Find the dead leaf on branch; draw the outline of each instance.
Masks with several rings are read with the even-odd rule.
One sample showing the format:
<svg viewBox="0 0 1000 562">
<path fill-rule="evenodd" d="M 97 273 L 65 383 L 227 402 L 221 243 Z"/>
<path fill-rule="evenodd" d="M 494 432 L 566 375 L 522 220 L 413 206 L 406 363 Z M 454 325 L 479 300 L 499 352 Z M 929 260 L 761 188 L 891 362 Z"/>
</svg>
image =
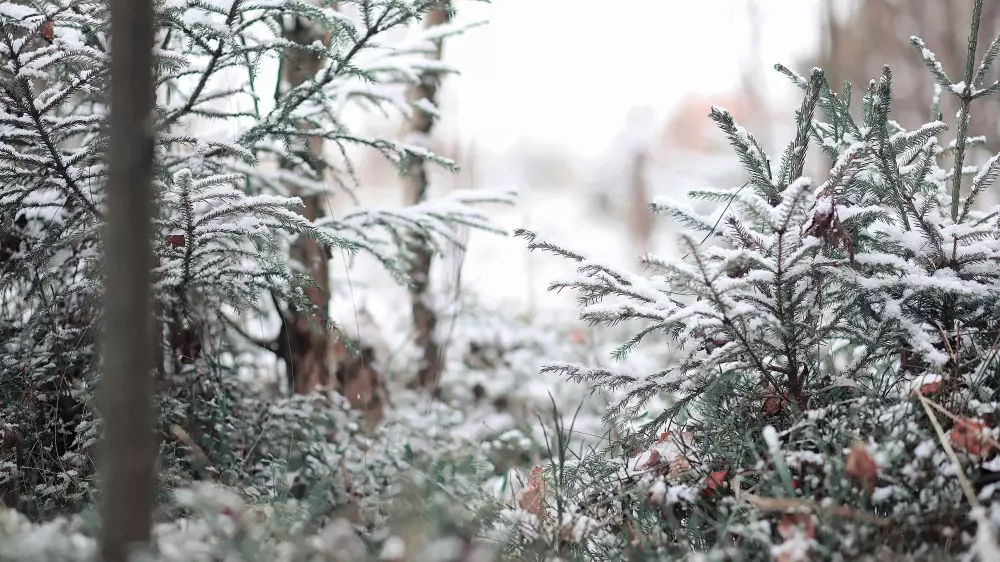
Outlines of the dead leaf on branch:
<svg viewBox="0 0 1000 562">
<path fill-rule="evenodd" d="M 725 483 L 725 480 L 728 475 L 728 469 L 721 470 L 715 471 L 708 475 L 704 481 L 702 495 L 707 496 L 718 491 L 721 486 Z"/>
<path fill-rule="evenodd" d="M 526 487 L 518 496 L 518 505 L 523 509 L 541 519 L 545 516 L 544 502 L 546 490 L 546 483 L 542 474 L 542 468 L 536 465 L 532 472 Z"/>
<path fill-rule="evenodd" d="M 847 251 L 851 264 L 855 258 L 854 246 L 852 236 L 842 224 L 837 212 L 835 198 L 831 195 L 817 199 L 813 215 L 804 227 L 806 233 L 819 239 L 834 248 L 841 248 Z"/>
</svg>

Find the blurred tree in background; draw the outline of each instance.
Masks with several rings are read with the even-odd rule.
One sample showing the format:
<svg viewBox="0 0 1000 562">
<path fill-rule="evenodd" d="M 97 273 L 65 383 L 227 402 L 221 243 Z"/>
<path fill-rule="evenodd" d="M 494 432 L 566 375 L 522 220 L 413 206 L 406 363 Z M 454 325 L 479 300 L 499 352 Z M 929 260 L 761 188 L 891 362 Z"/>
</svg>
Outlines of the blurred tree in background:
<svg viewBox="0 0 1000 562">
<path fill-rule="evenodd" d="M 849 79 L 858 91 L 863 89 L 871 76 L 878 76 L 883 65 L 891 66 L 895 82 L 894 106 L 898 121 L 905 126 L 912 127 L 939 117 L 930 115 L 929 101 L 933 94 L 933 83 L 926 79 L 926 70 L 920 58 L 914 56 L 910 36 L 918 36 L 934 46 L 939 61 L 950 75 L 961 76 L 959 69 L 964 69 L 968 47 L 968 23 L 971 17 L 973 3 L 966 0 L 821 0 L 821 43 L 814 58 L 807 62 L 824 70 L 832 87 L 837 87 Z M 974 115 L 970 127 L 971 136 L 986 135 L 988 152 L 994 153 L 1000 148 L 996 136 L 1000 119 L 1000 100 L 995 98 L 984 101 L 981 110 Z M 984 2 L 981 27 L 995 30 L 1000 24 L 1000 2 Z M 948 117 L 958 110 L 957 101 L 951 96 L 943 96 L 941 110 Z M 989 45 L 981 40 L 980 52 Z"/>
</svg>

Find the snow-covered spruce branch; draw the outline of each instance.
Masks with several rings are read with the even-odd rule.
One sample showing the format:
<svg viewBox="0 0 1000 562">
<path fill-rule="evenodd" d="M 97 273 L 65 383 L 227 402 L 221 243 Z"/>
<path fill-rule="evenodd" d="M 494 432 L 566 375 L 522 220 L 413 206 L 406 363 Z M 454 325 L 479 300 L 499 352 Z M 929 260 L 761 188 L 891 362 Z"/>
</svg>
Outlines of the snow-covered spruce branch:
<svg viewBox="0 0 1000 562">
<path fill-rule="evenodd" d="M 389 30 L 410 26 L 439 5 L 437 1 L 341 0 L 341 11 L 299 0 L 163 0 L 156 2 L 155 183 L 158 206 L 154 294 L 172 353 L 187 362 L 174 370 L 183 379 L 204 375 L 208 365 L 192 366 L 187 352 L 203 345 L 202 361 L 246 361 L 243 340 L 227 341 L 233 327 L 221 318 L 226 312 L 254 313 L 272 299 L 282 299 L 281 309 L 301 309 L 325 322 L 324 311 L 302 295 L 316 283 L 300 265 L 289 263 L 289 245 L 307 236 L 329 255 L 339 250 L 371 252 L 403 281 L 404 266 L 394 237 L 411 230 L 444 244 L 459 240 L 451 231 L 459 225 L 493 230 L 485 215 L 472 206 L 510 198 L 486 193 L 454 197 L 402 212 L 360 212 L 318 223 L 299 214 L 303 199 L 329 195 L 356 182 L 346 150 L 352 145 L 376 150 L 397 164 L 415 156 L 451 169 L 455 163 L 430 153 L 419 139 L 392 140 L 368 136 L 351 129 L 343 114 L 354 108 L 406 115 L 413 109 L 404 92 L 423 72 L 451 72 L 428 56 L 435 37 L 465 30 L 456 25 L 391 41 Z M 81 499 L 87 479 L 67 476 L 67 470 L 89 477 L 93 465 L 85 452 L 101 430 L 88 401 L 100 378 L 96 339 L 103 287 L 101 270 L 110 48 L 112 41 L 106 2 L 95 0 L 40 0 L 32 2 L 0 2 L 0 205 L 0 380 L 0 423 L 16 424 L 30 437 L 25 464 L 42 491 L 68 482 L 83 483 L 75 491 L 38 497 L 38 512 Z M 297 53 L 316 58 L 320 70 L 293 86 L 265 82 L 262 67 Z M 43 401 L 29 407 L 9 389 L 46 389 Z M 189 396 L 189 402 L 174 406 L 186 416 L 216 416 Z M 296 41 L 289 27 L 306 26 L 325 40 Z M 328 140 L 334 153 L 311 153 L 310 139 Z M 56 410 L 65 417 L 56 425 L 38 412 Z M 66 454 L 52 455 L 56 443 Z"/>
<path fill-rule="evenodd" d="M 955 478 L 941 476 L 954 469 L 992 479 L 996 472 L 995 428 L 1000 270 L 1000 207 L 984 205 L 982 196 L 1000 177 L 999 155 L 972 166 L 970 148 L 984 143 L 965 134 L 977 100 L 995 92 L 982 82 L 1000 50 L 1000 34 L 977 65 L 975 44 L 983 2 L 976 1 L 963 82 L 955 83 L 923 41 L 914 41 L 937 86 L 931 112 L 938 116 L 942 92 L 952 92 L 961 104 L 955 141 L 938 142 L 950 128 L 938 120 L 909 131 L 892 119 L 893 74 L 886 68 L 861 94 L 859 107 L 852 108 L 850 85 L 836 93 L 817 69 L 806 78 L 779 67 L 804 92 L 793 136 L 774 174 L 769 154 L 721 107 L 710 113 L 730 143 L 749 180 L 740 188 L 692 190 L 688 196 L 715 206 L 708 216 L 666 198 L 652 206 L 681 225 L 678 258 L 646 256 L 644 274 L 604 266 L 584 253 L 519 230 L 530 248 L 550 252 L 576 263 L 576 276 L 553 283 L 551 289 L 572 289 L 580 295 L 581 317 L 596 324 L 626 323 L 634 334 L 612 354 L 620 358 L 652 338 L 668 339 L 675 351 L 667 362 L 639 372 L 553 361 L 542 369 L 614 394 L 604 419 L 620 428 L 624 452 L 640 450 L 634 462 L 653 463 L 677 431 L 690 436 L 693 449 L 682 461 L 697 457 L 707 491 L 680 512 L 657 509 L 664 490 L 685 478 L 663 468 L 663 482 L 633 492 L 641 505 L 619 515 L 635 536 L 660 536 L 660 543 L 721 552 L 738 540 L 743 555 L 759 543 L 772 556 L 825 544 L 842 556 L 883 556 L 890 552 L 939 552 L 954 556 L 973 547 L 973 535 L 989 537 L 999 524 L 996 488 L 976 487 L 977 501 L 990 503 L 993 519 L 970 521 Z M 797 515 L 806 505 L 874 506 L 880 517 L 840 508 L 838 520 L 824 518 L 822 528 Z M 831 165 L 821 182 L 801 178 L 808 144 L 816 143 Z M 908 532 L 908 526 L 940 527 L 942 519 L 964 532 L 961 542 Z M 666 401 L 664 413 L 642 417 L 643 427 L 629 435 L 630 423 L 655 396 Z M 916 395 L 949 419 L 950 432 L 930 422 L 911 398 Z M 808 539 L 791 531 L 805 521 Z M 950 442 L 948 457 L 939 449 Z"/>
</svg>

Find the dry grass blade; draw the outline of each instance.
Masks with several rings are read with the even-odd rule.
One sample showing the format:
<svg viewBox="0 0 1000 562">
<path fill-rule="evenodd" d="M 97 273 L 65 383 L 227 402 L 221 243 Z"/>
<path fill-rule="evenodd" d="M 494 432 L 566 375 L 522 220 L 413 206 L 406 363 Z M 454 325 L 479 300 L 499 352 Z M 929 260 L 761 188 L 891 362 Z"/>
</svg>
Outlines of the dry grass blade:
<svg viewBox="0 0 1000 562">
<path fill-rule="evenodd" d="M 967 477 L 932 408 L 932 403 L 922 395 L 918 396 L 938 437 L 939 442 L 953 464 L 959 483 L 968 502 L 972 508 L 972 515 L 977 524 L 976 550 L 979 554 L 980 559 L 993 561 L 1000 560 L 1000 551 L 990 523 L 986 517 L 981 505 Z"/>
<path fill-rule="evenodd" d="M 178 425 L 174 424 L 169 427 L 170 432 L 191 454 L 202 466 L 203 470 L 211 476 L 213 480 L 217 481 L 219 477 L 219 472 L 212 465 L 210 460 L 204 451 L 186 431 Z"/>
<path fill-rule="evenodd" d="M 881 527 L 888 527 L 892 522 L 888 519 L 884 518 L 846 506 L 823 506 L 811 501 L 794 498 L 781 498 L 763 497 L 748 493 L 744 493 L 740 496 L 748 503 L 763 511 L 782 512 L 810 512 L 825 515 L 831 515 L 845 519 L 850 519 Z"/>
</svg>

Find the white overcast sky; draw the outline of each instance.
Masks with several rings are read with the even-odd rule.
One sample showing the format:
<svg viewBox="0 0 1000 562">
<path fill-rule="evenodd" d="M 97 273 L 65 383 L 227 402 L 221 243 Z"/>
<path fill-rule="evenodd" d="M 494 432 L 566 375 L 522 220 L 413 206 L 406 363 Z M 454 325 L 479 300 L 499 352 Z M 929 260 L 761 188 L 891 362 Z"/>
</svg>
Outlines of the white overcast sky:
<svg viewBox="0 0 1000 562">
<path fill-rule="evenodd" d="M 735 87 L 741 68 L 749 64 L 750 26 L 747 14 L 748 0 L 495 0 L 487 4 L 467 1 L 458 2 L 460 21 L 488 20 L 488 24 L 447 42 L 444 57 L 461 71 L 462 76 L 449 78 L 443 101 L 445 113 L 453 116 L 463 138 L 474 140 L 478 148 L 494 151 L 503 150 L 522 137 L 555 144 L 581 154 L 600 152 L 620 129 L 631 106 L 651 105 L 660 118 L 685 94 L 696 92 L 721 92 Z M 784 79 L 769 69 L 774 62 L 793 63 L 795 56 L 810 52 L 818 43 L 816 16 L 819 0 L 757 0 L 761 21 L 761 57 L 770 90 L 785 92 Z"/>
</svg>

